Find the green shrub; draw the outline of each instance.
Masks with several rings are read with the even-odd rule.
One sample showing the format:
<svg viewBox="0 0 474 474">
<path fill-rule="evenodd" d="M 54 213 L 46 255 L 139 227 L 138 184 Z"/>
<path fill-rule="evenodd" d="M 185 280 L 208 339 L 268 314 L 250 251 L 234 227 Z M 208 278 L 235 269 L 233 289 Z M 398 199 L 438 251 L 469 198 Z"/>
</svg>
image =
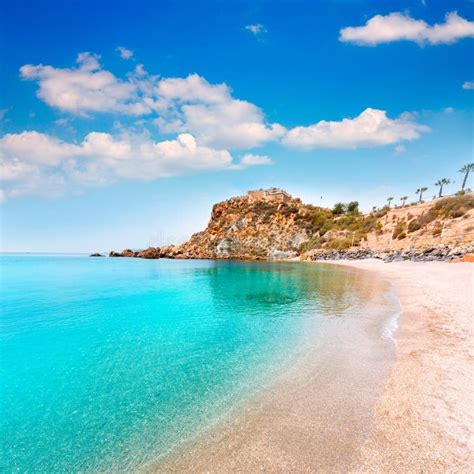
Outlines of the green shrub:
<svg viewBox="0 0 474 474">
<path fill-rule="evenodd" d="M 299 248 L 299 253 L 303 253 L 312 249 L 321 247 L 321 240 L 319 236 L 316 236 L 307 241 L 302 243 Z"/>
<path fill-rule="evenodd" d="M 408 225 L 408 232 L 411 233 L 416 231 L 420 229 L 421 227 L 421 225 L 419 223 L 417 218 L 416 218 L 412 220 L 411 220 Z"/>
<path fill-rule="evenodd" d="M 404 222 L 401 221 L 397 223 L 392 234 L 392 238 L 394 239 L 399 238 L 399 235 L 403 233 L 404 233 L 405 226 Z"/>
<path fill-rule="evenodd" d="M 471 194 L 465 194 L 456 196 L 444 198 L 438 201 L 432 209 L 436 212 L 437 216 L 448 217 L 460 217 L 464 215 L 467 211 L 474 208 L 474 196 Z"/>
<path fill-rule="evenodd" d="M 345 238 L 341 239 L 335 239 L 328 242 L 328 247 L 333 250 L 339 251 L 344 250 L 346 250 L 350 248 L 352 244 L 352 239 L 350 238 Z"/>
</svg>

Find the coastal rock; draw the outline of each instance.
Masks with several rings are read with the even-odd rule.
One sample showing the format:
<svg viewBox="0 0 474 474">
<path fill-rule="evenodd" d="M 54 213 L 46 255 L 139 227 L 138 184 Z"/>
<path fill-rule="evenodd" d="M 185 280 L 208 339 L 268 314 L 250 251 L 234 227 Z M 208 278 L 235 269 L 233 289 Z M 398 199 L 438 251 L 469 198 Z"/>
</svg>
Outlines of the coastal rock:
<svg viewBox="0 0 474 474">
<path fill-rule="evenodd" d="M 280 189 L 272 188 L 268 190 L 249 191 L 246 195 L 234 197 L 213 206 L 210 220 L 205 230 L 196 233 L 184 244 L 148 248 L 137 252 L 127 249 L 119 253 L 112 251 L 109 255 L 113 257 L 132 257 L 150 259 L 162 258 L 177 259 L 223 259 L 282 260 L 298 258 L 305 261 L 376 258 L 387 262 L 407 260 L 418 261 L 448 260 L 461 258 L 465 253 L 474 253 L 474 193 L 466 194 L 413 205 L 379 209 L 363 215 L 358 210 L 341 212 L 306 204 Z"/>
<path fill-rule="evenodd" d="M 125 249 L 121 252 L 112 251 L 109 253 L 109 257 L 135 257 L 137 252 L 132 251 L 134 250 L 129 249 Z"/>
<path fill-rule="evenodd" d="M 99 253 L 94 253 L 89 256 L 91 257 L 103 257 L 105 256 Z"/>
<path fill-rule="evenodd" d="M 136 258 L 153 259 L 159 259 L 161 255 L 161 249 L 158 247 L 149 247 L 149 248 L 136 252 Z"/>
<path fill-rule="evenodd" d="M 121 252 L 121 256 L 124 257 L 134 257 L 136 254 L 137 253 L 130 249 L 125 249 Z"/>
</svg>

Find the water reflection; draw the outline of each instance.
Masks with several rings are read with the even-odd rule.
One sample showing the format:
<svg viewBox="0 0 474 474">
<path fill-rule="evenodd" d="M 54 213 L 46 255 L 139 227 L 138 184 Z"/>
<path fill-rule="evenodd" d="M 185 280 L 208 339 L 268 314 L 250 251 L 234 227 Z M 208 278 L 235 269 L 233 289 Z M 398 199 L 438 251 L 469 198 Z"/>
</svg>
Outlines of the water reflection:
<svg viewBox="0 0 474 474">
<path fill-rule="evenodd" d="M 269 312 L 259 312 L 259 316 L 270 317 L 282 315 L 306 316 L 304 315 L 333 316 L 342 315 L 350 309 L 359 306 L 362 298 L 364 302 L 378 295 L 378 289 L 371 278 L 362 278 L 361 273 L 349 268 L 331 266 L 326 264 L 238 262 L 212 262 L 211 266 L 195 270 L 203 277 L 203 284 L 210 286 L 215 303 L 226 308 L 232 307 L 235 312 L 242 312 L 254 313 L 255 306 L 268 308 Z"/>
</svg>

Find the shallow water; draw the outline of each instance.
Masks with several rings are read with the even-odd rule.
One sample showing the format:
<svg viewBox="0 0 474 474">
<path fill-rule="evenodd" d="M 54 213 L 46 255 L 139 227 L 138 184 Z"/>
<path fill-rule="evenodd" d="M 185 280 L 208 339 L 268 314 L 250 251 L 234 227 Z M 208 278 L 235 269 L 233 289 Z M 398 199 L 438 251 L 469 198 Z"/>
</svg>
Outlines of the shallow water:
<svg viewBox="0 0 474 474">
<path fill-rule="evenodd" d="M 366 317 L 368 296 L 357 274 L 347 269 L 313 264 L 114 259 L 73 256 L 10 256 L 1 256 L 1 421 L 1 469 L 41 472 L 131 470 L 154 461 L 216 421 L 242 400 L 256 393 L 297 358 L 308 334 L 313 338 L 328 319 Z"/>
</svg>

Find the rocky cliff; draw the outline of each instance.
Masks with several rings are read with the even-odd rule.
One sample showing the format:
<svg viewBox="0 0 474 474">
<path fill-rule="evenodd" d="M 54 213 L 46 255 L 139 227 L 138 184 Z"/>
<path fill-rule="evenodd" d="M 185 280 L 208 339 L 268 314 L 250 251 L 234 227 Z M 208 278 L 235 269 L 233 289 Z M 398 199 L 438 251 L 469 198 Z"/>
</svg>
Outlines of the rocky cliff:
<svg viewBox="0 0 474 474">
<path fill-rule="evenodd" d="M 193 235 L 187 243 L 159 248 L 153 247 L 137 252 L 127 249 L 120 253 L 111 252 L 110 256 L 153 258 L 256 259 L 280 259 L 297 258 L 304 260 L 335 258 L 359 258 L 376 257 L 388 259 L 445 259 L 459 257 L 474 250 L 474 195 L 470 194 L 440 199 L 427 203 L 422 203 L 390 209 L 386 207 L 367 214 L 360 214 L 356 203 L 349 203 L 330 210 L 302 203 L 300 199 L 291 197 L 282 190 L 280 195 L 272 190 L 269 194 L 252 192 L 244 196 L 234 197 L 213 206 L 211 217 L 206 229 Z"/>
</svg>

